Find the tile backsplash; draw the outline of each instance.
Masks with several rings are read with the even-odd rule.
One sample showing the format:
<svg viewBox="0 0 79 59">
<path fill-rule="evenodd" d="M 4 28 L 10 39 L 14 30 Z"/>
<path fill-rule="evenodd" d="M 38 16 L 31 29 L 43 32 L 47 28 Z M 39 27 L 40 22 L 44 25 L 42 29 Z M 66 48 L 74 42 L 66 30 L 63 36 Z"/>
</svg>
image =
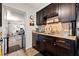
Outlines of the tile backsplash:
<svg viewBox="0 0 79 59">
<path fill-rule="evenodd" d="M 71 23 L 62 23 L 62 27 L 63 27 L 64 34 L 72 35 L 72 27 Z"/>
<path fill-rule="evenodd" d="M 59 22 L 57 23 L 47 24 L 45 27 L 45 32 L 48 33 L 52 33 L 57 34 L 55 33 L 59 34 L 57 33 L 62 33 L 63 30 L 61 22 Z"/>
<path fill-rule="evenodd" d="M 71 23 L 63 23 L 60 22 L 56 23 L 50 24 L 38 26 L 39 30 L 39 32 L 52 33 L 53 33 L 56 34 L 54 33 L 58 34 L 62 34 L 62 33 L 66 36 L 73 34 L 72 33 Z"/>
<path fill-rule="evenodd" d="M 38 26 L 39 32 L 51 33 L 58 34 L 62 34 L 62 33 L 67 36 L 68 35 L 72 35 L 72 26 L 70 22 L 64 23 L 60 22 L 58 16 L 54 17 L 48 18 L 46 23 L 48 24 L 44 25 Z"/>
<path fill-rule="evenodd" d="M 40 25 L 42 26 L 38 26 L 38 31 L 41 32 L 45 32 L 45 25 Z"/>
</svg>

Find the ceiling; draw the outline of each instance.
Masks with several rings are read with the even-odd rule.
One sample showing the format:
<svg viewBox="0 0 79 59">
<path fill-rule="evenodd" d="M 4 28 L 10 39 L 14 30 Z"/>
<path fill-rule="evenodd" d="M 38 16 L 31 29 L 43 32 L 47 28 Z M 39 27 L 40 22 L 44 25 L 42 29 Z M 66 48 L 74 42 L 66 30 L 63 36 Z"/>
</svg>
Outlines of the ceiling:
<svg viewBox="0 0 79 59">
<path fill-rule="evenodd" d="M 50 4 L 51 3 L 28 3 L 24 4 L 27 5 L 33 8 L 37 11 L 38 11 L 46 6 Z"/>
<path fill-rule="evenodd" d="M 19 6 L 25 9 L 26 6 L 33 8 L 35 11 L 38 11 L 46 6 L 50 4 L 51 3 L 4 3 L 4 5 L 9 6 L 14 6 L 12 5 L 16 6 L 14 5 Z"/>
</svg>

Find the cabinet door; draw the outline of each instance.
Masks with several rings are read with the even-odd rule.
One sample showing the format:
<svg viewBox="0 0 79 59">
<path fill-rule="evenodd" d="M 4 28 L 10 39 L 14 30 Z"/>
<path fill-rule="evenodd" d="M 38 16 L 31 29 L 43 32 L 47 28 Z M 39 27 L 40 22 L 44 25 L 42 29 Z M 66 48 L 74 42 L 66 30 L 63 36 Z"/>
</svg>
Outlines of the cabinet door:
<svg viewBox="0 0 79 59">
<path fill-rule="evenodd" d="M 50 37 L 46 36 L 45 39 L 46 40 L 45 45 L 46 46 L 45 49 L 47 53 L 50 53 L 50 55 L 56 55 L 56 51 L 54 41 L 55 43 L 55 38 Z"/>
<path fill-rule="evenodd" d="M 47 48 L 46 46 L 47 53 L 48 52 L 52 54 L 52 55 L 56 55 L 61 56 L 69 55 L 69 50 L 68 50 L 57 45 L 53 44 L 46 43 Z"/>
<path fill-rule="evenodd" d="M 48 11 L 47 7 L 46 6 L 43 10 L 43 13 L 44 17 L 47 17 Z"/>
<path fill-rule="evenodd" d="M 36 47 L 36 41 L 38 38 L 37 39 L 38 35 L 39 34 L 33 33 L 32 34 L 32 47 Z"/>
<path fill-rule="evenodd" d="M 51 17 L 58 16 L 58 4 L 57 3 L 53 3 L 48 6 L 49 7 L 48 9 L 49 13 L 48 11 L 48 17 Z"/>
<path fill-rule="evenodd" d="M 49 5 L 41 10 L 37 12 L 37 25 L 41 25 L 46 24 L 46 19 L 51 17 L 58 16 L 58 10 L 59 12 L 58 8 L 59 10 L 59 4 L 55 3 L 57 4 L 53 3 Z"/>
<path fill-rule="evenodd" d="M 57 3 L 53 3 L 44 8 L 44 16 L 47 16 L 48 18 L 51 17 L 58 16 L 58 7 L 59 5 Z"/>
<path fill-rule="evenodd" d="M 69 56 L 71 54 L 70 50 L 64 48 L 60 46 L 56 45 L 55 47 L 56 49 L 56 53 L 57 51 L 56 55 L 61 56 Z"/>
<path fill-rule="evenodd" d="M 42 10 L 38 13 L 40 13 L 40 25 L 43 25 L 43 10 Z"/>
<path fill-rule="evenodd" d="M 55 45 L 51 44 L 53 43 L 45 42 L 46 47 L 45 48 L 47 53 L 50 53 L 52 55 L 56 55 L 56 50 Z"/>
<path fill-rule="evenodd" d="M 0 26 L 2 26 L 2 3 L 0 3 Z"/>
<path fill-rule="evenodd" d="M 39 25 L 40 25 L 40 13 L 38 11 L 36 14 L 36 24 Z"/>
<path fill-rule="evenodd" d="M 77 28 L 79 28 L 79 3 L 76 4 L 76 8 L 77 18 L 77 23 L 76 21 L 77 25 Z"/>
<path fill-rule="evenodd" d="M 37 44 L 36 42 L 37 50 L 39 50 L 40 52 L 44 52 L 45 46 L 45 40 L 43 35 L 38 35 Z"/>
<path fill-rule="evenodd" d="M 36 19 L 37 25 L 42 25 L 43 23 L 43 10 L 41 10 L 36 13 L 37 17 L 37 21 Z"/>
<path fill-rule="evenodd" d="M 53 37 L 50 38 L 49 36 L 47 41 L 46 39 L 45 45 L 46 43 L 45 47 L 46 46 L 45 48 L 47 52 L 48 52 L 52 55 L 65 56 L 69 56 L 72 55 L 70 56 L 74 55 L 74 42 L 70 41 L 69 41 L 67 38 L 65 42 L 65 39 L 61 38 Z"/>
<path fill-rule="evenodd" d="M 44 45 L 45 41 L 45 37 L 43 35 L 39 35 L 38 40 L 39 38 L 40 44 L 40 52 L 43 52 L 45 48 L 45 43 Z"/>
<path fill-rule="evenodd" d="M 65 22 L 74 21 L 75 19 L 75 4 L 67 3 L 61 3 L 63 4 L 59 4 L 59 17 L 61 22 Z"/>
<path fill-rule="evenodd" d="M 42 41 L 41 42 L 37 40 L 36 43 L 36 49 L 40 52 L 44 52 L 45 50 L 45 41 L 44 40 Z"/>
</svg>

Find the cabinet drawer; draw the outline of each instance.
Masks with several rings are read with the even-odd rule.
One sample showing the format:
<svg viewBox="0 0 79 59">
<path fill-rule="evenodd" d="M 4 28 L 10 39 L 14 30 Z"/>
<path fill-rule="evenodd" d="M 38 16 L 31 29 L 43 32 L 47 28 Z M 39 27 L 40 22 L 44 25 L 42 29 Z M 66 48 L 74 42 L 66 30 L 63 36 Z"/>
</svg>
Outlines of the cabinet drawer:
<svg viewBox="0 0 79 59">
<path fill-rule="evenodd" d="M 44 41 L 39 42 L 41 41 L 37 41 L 36 44 L 36 49 L 41 52 L 44 52 L 45 50 L 45 41 L 43 40 Z"/>
<path fill-rule="evenodd" d="M 56 40 L 55 44 L 56 42 L 56 46 L 57 45 L 64 48 L 69 49 L 70 49 L 71 46 L 70 43 L 69 43 L 64 40 Z"/>
<path fill-rule="evenodd" d="M 56 55 L 61 56 L 65 56 L 74 55 L 73 51 L 72 51 L 69 49 L 61 47 L 60 45 L 52 44 L 46 42 L 46 48 L 45 46 L 46 51 L 52 54 L 53 56 L 53 54 Z"/>
</svg>

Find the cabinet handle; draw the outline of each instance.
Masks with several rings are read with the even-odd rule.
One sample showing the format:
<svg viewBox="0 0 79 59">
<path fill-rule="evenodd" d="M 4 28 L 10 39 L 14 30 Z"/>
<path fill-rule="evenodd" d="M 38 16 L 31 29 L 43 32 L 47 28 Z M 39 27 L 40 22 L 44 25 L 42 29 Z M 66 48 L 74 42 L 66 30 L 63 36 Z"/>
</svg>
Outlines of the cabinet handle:
<svg viewBox="0 0 79 59">
<path fill-rule="evenodd" d="M 55 41 L 58 43 L 67 43 L 65 41 L 59 40 L 60 41 Z"/>
<path fill-rule="evenodd" d="M 56 46 L 56 43 L 52 44 L 55 46 Z"/>
<path fill-rule="evenodd" d="M 44 43 L 46 40 L 43 40 Z"/>
<path fill-rule="evenodd" d="M 53 43 L 51 44 L 55 46 L 56 46 L 56 42 L 55 42 Z"/>
</svg>

